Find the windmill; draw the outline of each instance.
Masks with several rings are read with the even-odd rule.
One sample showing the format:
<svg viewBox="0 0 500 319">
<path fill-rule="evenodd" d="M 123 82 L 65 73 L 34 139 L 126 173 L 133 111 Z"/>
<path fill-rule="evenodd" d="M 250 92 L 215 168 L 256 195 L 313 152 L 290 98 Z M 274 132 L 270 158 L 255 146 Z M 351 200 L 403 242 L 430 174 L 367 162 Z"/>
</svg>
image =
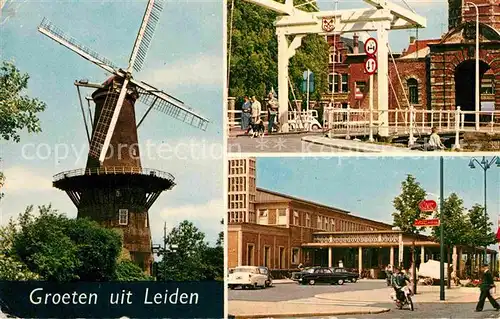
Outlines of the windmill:
<svg viewBox="0 0 500 319">
<path fill-rule="evenodd" d="M 78 218 L 86 217 L 98 222 L 103 226 L 118 229 L 123 233 L 123 245 L 130 253 L 131 259 L 145 271 L 150 273 L 152 260 L 151 233 L 149 226 L 148 210 L 164 190 L 170 190 L 175 184 L 172 174 L 151 169 L 142 168 L 139 151 L 137 129 L 152 109 L 162 112 L 180 121 L 203 130 L 207 128 L 208 120 L 195 112 L 178 99 L 146 83 L 133 78 L 132 72 L 141 70 L 163 7 L 163 0 L 149 0 L 126 70 L 116 67 L 112 62 L 91 49 L 85 46 L 44 18 L 37 30 L 43 34 L 112 74 L 104 83 L 98 84 L 81 81 L 74 82 L 77 88 L 89 145 L 89 151 L 86 168 L 60 173 L 54 176 L 53 186 L 65 191 L 78 209 Z M 89 120 L 92 125 L 87 125 L 87 120 L 79 87 L 95 89 L 91 98 L 87 98 Z M 135 103 L 137 99 L 148 107 L 136 126 Z M 90 100 L 94 102 L 95 109 L 92 117 Z"/>
</svg>

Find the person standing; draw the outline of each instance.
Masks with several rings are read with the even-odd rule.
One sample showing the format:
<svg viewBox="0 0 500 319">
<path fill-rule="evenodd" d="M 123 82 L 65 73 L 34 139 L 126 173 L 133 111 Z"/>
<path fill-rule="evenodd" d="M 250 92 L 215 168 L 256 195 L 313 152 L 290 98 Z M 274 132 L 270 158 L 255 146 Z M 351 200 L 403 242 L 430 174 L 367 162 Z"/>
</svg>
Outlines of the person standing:
<svg viewBox="0 0 500 319">
<path fill-rule="evenodd" d="M 250 125 L 251 115 L 251 103 L 247 95 L 244 98 L 244 102 L 242 106 L 242 110 L 241 125 L 242 130 L 247 130 L 248 133 L 248 130 Z"/>
<path fill-rule="evenodd" d="M 490 292 L 491 288 L 495 287 L 492 275 L 488 268 L 488 264 L 483 264 L 483 272 L 482 281 L 480 285 L 480 295 L 478 303 L 477 303 L 475 311 L 480 313 L 483 309 L 486 298 L 487 298 L 496 311 L 500 311 L 500 306 L 496 300 L 492 296 Z"/>
<path fill-rule="evenodd" d="M 260 118 L 260 114 L 262 109 L 261 104 L 256 98 L 255 96 L 252 96 L 251 112 L 252 118 L 252 124 L 258 123 Z"/>
<path fill-rule="evenodd" d="M 273 126 L 275 122 L 277 116 L 278 110 L 278 102 L 276 98 L 274 96 L 272 92 L 270 92 L 268 96 L 269 100 L 268 101 L 268 133 L 272 133 Z"/>
</svg>

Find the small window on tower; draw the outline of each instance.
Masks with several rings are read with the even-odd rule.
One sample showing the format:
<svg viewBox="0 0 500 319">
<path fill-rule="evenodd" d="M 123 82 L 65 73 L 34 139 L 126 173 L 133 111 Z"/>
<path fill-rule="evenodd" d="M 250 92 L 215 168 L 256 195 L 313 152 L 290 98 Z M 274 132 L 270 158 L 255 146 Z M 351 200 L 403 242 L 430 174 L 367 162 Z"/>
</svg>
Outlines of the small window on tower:
<svg viewBox="0 0 500 319">
<path fill-rule="evenodd" d="M 128 209 L 119 209 L 119 225 L 128 225 Z"/>
<path fill-rule="evenodd" d="M 146 214 L 145 221 L 145 228 L 148 228 L 148 217 Z"/>
</svg>

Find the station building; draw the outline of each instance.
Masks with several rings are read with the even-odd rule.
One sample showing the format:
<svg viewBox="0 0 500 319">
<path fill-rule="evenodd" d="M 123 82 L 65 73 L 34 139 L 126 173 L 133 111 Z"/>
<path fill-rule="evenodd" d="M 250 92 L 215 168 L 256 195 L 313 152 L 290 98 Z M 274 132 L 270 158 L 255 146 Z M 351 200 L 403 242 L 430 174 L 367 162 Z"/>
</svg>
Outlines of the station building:
<svg viewBox="0 0 500 319">
<path fill-rule="evenodd" d="M 430 259 L 439 260 L 440 245 L 427 236 L 409 234 L 393 229 L 392 225 L 354 215 L 348 211 L 269 190 L 258 188 L 256 181 L 256 160 L 253 158 L 229 159 L 228 171 L 228 267 L 232 268 L 243 265 L 265 266 L 274 270 L 296 270 L 299 264 L 306 266 L 337 266 L 341 260 L 344 267 L 356 269 L 360 272 L 369 271 L 371 277 L 377 278 L 379 273 L 387 264 L 400 265 L 409 270 L 411 263 L 411 251 L 414 242 L 417 249 L 416 258 L 417 265 Z M 451 263 L 458 275 L 465 272 L 466 255 L 476 254 L 482 256 L 481 250 L 474 251 L 469 247 L 453 247 Z M 491 260 L 496 260 L 496 251 L 488 250 Z"/>
</svg>

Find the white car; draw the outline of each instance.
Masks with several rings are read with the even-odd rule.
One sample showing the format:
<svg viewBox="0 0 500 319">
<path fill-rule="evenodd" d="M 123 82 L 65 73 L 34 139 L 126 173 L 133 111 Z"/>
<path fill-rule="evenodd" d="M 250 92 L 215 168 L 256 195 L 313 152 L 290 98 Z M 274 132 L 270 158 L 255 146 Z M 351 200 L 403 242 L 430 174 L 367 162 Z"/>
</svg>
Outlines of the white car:
<svg viewBox="0 0 500 319">
<path fill-rule="evenodd" d="M 234 268 L 233 273 L 229 274 L 227 282 L 230 289 L 234 289 L 235 287 L 240 286 L 243 288 L 255 288 L 259 287 L 264 288 L 266 287 L 266 282 L 268 279 L 268 274 L 261 274 L 259 267 L 255 266 L 241 266 Z"/>
</svg>

